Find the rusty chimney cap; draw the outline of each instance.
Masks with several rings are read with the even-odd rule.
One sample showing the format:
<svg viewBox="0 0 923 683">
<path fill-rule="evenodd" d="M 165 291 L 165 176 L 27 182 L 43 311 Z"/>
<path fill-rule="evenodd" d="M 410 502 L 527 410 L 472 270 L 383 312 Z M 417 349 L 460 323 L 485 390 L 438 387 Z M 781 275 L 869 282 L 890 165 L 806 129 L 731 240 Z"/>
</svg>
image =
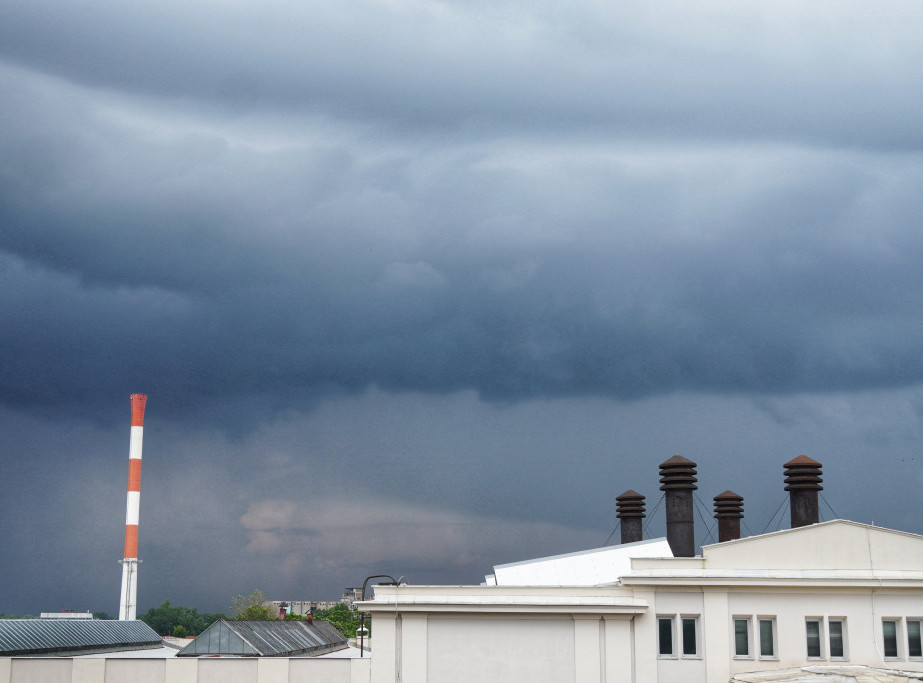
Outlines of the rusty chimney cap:
<svg viewBox="0 0 923 683">
<path fill-rule="evenodd" d="M 719 519 L 738 519 L 743 517 L 743 497 L 730 490 L 726 491 L 714 497 L 714 518 Z"/>
<path fill-rule="evenodd" d="M 696 463 L 678 454 L 660 464 L 660 468 L 670 467 L 689 466 L 696 467 Z"/>
<path fill-rule="evenodd" d="M 799 490 L 822 490 L 821 464 L 806 455 L 800 455 L 784 464 L 785 468 L 784 473 L 786 477 L 784 481 L 786 491 Z"/>
<path fill-rule="evenodd" d="M 641 494 L 630 489 L 616 497 L 617 509 L 617 516 L 619 519 L 628 518 L 641 518 L 645 517 L 645 497 Z"/>
<path fill-rule="evenodd" d="M 784 467 L 800 467 L 807 466 L 822 467 L 821 463 L 803 454 L 796 457 L 784 464 Z"/>
<path fill-rule="evenodd" d="M 616 501 L 644 499 L 645 498 L 642 494 L 630 489 L 616 497 Z"/>
<path fill-rule="evenodd" d="M 660 490 L 664 491 L 671 490 L 696 490 L 696 463 L 679 455 L 676 455 L 660 465 L 661 485 Z"/>
</svg>

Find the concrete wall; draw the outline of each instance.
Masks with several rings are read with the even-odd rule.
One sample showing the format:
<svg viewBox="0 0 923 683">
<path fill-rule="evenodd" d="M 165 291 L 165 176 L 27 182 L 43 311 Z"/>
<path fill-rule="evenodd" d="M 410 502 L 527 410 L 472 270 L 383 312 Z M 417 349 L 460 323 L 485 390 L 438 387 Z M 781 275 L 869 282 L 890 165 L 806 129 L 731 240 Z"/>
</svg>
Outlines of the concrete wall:
<svg viewBox="0 0 923 683">
<path fill-rule="evenodd" d="M 0 683 L 285 683 L 370 683 L 371 658 L 353 659 L 281 658 L 163 659 L 97 658 L 0 658 Z"/>
<path fill-rule="evenodd" d="M 592 683 L 626 683 L 632 680 L 632 615 L 570 614 L 522 614 L 430 613 L 408 612 L 403 614 L 381 613 L 375 614 L 376 642 L 394 642 L 394 648 L 378 648 L 372 660 L 372 683 L 470 683 L 508 683 L 517 681 Z"/>
</svg>

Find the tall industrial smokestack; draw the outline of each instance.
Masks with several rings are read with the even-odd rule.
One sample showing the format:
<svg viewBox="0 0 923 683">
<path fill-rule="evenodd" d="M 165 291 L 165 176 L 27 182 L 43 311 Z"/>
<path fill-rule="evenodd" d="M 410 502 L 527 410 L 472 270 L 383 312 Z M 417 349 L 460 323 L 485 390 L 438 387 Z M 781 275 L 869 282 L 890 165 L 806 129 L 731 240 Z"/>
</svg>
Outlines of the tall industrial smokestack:
<svg viewBox="0 0 923 683">
<path fill-rule="evenodd" d="M 137 582 L 138 566 L 141 561 L 138 558 L 138 534 L 140 499 L 140 486 L 143 432 L 143 419 L 147 396 L 143 394 L 131 394 L 130 398 L 131 412 L 131 424 L 128 485 L 126 516 L 124 558 L 119 562 L 123 565 L 119 620 L 135 620 L 137 603 Z"/>
<path fill-rule="evenodd" d="M 718 542 L 740 539 L 740 521 L 743 516 L 743 498 L 732 491 L 727 490 L 713 498 L 715 512 L 714 516 L 718 521 Z"/>
<path fill-rule="evenodd" d="M 786 489 L 790 495 L 790 507 L 791 529 L 818 523 L 819 519 L 818 490 L 822 490 L 821 464 L 805 455 L 800 455 L 784 464 Z"/>
<path fill-rule="evenodd" d="M 674 557 L 695 557 L 693 505 L 693 491 L 697 489 L 696 482 L 696 463 L 677 455 L 660 465 L 661 485 L 660 490 L 665 492 L 667 539 Z"/>
<path fill-rule="evenodd" d="M 643 541 L 642 521 L 645 516 L 645 496 L 630 489 L 616 497 L 617 509 L 617 515 L 621 523 L 621 544 Z"/>
</svg>

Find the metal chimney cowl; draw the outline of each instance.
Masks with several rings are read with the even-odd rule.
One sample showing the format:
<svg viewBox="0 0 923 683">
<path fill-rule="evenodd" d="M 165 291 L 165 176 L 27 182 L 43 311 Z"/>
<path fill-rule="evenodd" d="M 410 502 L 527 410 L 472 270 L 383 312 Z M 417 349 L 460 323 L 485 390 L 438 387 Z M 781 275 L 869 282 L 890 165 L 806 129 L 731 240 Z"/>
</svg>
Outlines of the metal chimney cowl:
<svg viewBox="0 0 923 683">
<path fill-rule="evenodd" d="M 660 490 L 665 492 L 667 539 L 674 557 L 695 557 L 693 490 L 697 490 L 696 481 L 696 463 L 677 454 L 660 465 L 661 485 Z"/>
<path fill-rule="evenodd" d="M 645 497 L 641 494 L 630 489 L 616 497 L 617 515 L 621 522 L 621 544 L 643 541 L 642 521 L 645 516 Z"/>
<path fill-rule="evenodd" d="M 740 539 L 740 520 L 743 516 L 743 497 L 727 489 L 722 493 L 714 497 L 714 518 L 718 520 L 718 528 L 719 542 Z"/>
<path fill-rule="evenodd" d="M 822 490 L 821 464 L 805 455 L 800 455 L 784 464 L 785 490 L 789 492 L 791 529 L 818 523 L 819 519 L 818 491 Z"/>
</svg>

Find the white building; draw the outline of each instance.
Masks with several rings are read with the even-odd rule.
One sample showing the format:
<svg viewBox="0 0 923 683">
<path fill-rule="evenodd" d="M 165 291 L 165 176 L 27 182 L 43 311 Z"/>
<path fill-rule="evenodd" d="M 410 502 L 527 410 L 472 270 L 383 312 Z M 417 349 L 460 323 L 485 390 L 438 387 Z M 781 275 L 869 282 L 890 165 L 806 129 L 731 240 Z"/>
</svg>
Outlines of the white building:
<svg viewBox="0 0 923 683">
<path fill-rule="evenodd" d="M 839 520 L 705 546 L 698 557 L 642 557 L 658 540 L 517 564 L 529 569 L 528 586 L 515 579 L 499 585 L 463 586 L 376 586 L 374 600 L 362 604 L 374 617 L 376 640 L 372 663 L 372 683 L 409 683 L 469 681 L 682 682 L 726 682 L 737 674 L 812 666 L 855 665 L 923 673 L 923 540 L 922 536 Z M 574 577 L 584 575 L 603 553 L 629 555 L 627 570 L 595 585 L 572 585 L 560 572 L 562 563 L 571 563 Z M 495 569 L 495 578 L 511 573 L 508 565 Z M 554 585 L 535 585 L 555 574 Z"/>
</svg>

